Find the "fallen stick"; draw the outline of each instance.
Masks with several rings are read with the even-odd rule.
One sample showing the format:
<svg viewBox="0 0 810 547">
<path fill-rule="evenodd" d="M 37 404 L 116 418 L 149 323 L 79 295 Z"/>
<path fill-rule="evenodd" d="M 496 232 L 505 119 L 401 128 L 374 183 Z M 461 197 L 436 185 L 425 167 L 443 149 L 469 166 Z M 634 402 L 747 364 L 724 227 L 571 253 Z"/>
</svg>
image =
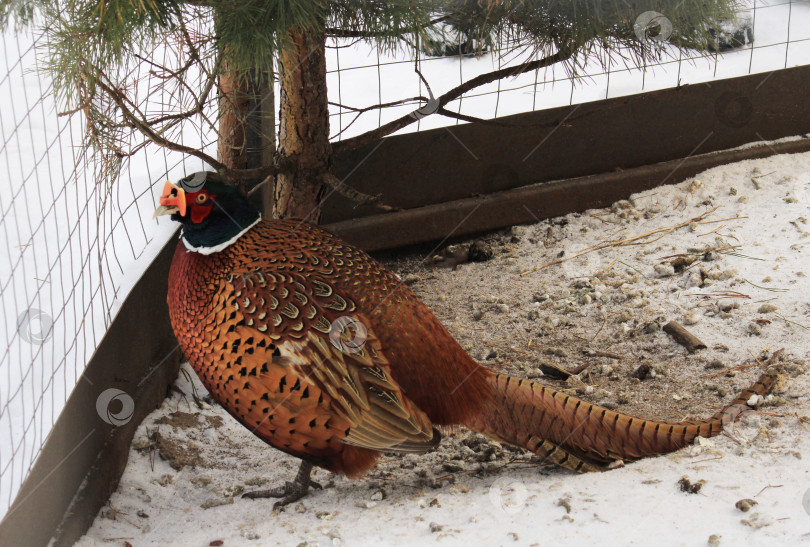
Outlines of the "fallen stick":
<svg viewBox="0 0 810 547">
<path fill-rule="evenodd" d="M 697 349 L 703 349 L 707 348 L 706 344 L 687 330 L 681 325 L 675 321 L 671 321 L 663 326 L 663 330 L 673 337 L 674 340 L 686 348 L 690 353 L 694 353 Z"/>
</svg>

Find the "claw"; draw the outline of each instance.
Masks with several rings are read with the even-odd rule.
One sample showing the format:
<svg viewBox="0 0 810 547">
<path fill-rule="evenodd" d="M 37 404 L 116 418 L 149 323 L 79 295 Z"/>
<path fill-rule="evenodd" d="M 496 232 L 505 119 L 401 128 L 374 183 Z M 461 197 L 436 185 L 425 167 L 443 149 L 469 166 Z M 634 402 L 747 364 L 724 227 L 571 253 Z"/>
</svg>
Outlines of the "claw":
<svg viewBox="0 0 810 547">
<path fill-rule="evenodd" d="M 243 494 L 242 498 L 254 499 L 267 498 L 283 498 L 274 504 L 273 508 L 278 509 L 301 499 L 307 495 L 310 487 L 317 489 L 322 489 L 321 485 L 311 480 L 310 475 L 313 467 L 311 463 L 303 461 L 293 482 L 286 482 L 284 486 L 263 490 L 254 491 Z"/>
</svg>

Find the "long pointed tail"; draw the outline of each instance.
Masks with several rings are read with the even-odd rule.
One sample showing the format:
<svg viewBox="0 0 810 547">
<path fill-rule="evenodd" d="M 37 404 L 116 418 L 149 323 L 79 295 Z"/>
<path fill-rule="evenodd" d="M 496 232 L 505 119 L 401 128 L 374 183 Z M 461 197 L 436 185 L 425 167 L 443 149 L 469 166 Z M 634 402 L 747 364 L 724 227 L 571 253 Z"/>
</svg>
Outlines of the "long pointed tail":
<svg viewBox="0 0 810 547">
<path fill-rule="evenodd" d="M 776 372 L 767 372 L 760 377 L 757 382 L 737 396 L 730 404 L 710 418 L 695 421 L 671 422 L 641 419 L 586 402 L 541 384 L 500 374 L 492 374 L 489 380 L 494 397 L 488 407 L 471 419 L 468 427 L 497 440 L 524 447 L 555 463 L 580 472 L 604 469 L 607 463 L 619 460 L 630 461 L 643 457 L 671 452 L 688 445 L 697 436 L 711 437 L 720 433 L 724 426 L 732 422 L 743 412 L 750 409 L 747 402 L 753 395 L 765 395 L 772 390 L 778 379 Z"/>
</svg>

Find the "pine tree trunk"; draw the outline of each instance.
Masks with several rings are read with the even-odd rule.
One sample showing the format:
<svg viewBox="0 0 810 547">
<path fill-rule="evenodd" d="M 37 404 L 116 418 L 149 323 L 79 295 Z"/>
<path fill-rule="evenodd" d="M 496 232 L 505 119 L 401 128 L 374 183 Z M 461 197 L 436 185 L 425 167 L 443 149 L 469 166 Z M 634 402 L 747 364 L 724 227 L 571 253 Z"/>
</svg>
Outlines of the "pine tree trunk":
<svg viewBox="0 0 810 547">
<path fill-rule="evenodd" d="M 279 157 L 284 163 L 293 167 L 287 172 L 277 176 L 274 193 L 275 216 L 281 218 L 301 218 L 317 224 L 320 219 L 320 200 L 323 194 L 322 176 L 327 172 L 330 154 L 328 104 L 326 84 L 325 39 L 323 34 L 302 33 L 292 29 L 290 44 L 279 53 L 280 106 Z"/>
<path fill-rule="evenodd" d="M 255 74 L 246 74 L 225 70 L 219 79 L 219 126 L 218 159 L 231 169 L 250 169 L 266 166 L 272 164 L 275 147 L 275 103 L 271 76 L 267 73 Z M 263 188 L 261 195 L 257 196 L 254 204 L 261 209 L 265 218 L 270 218 L 273 213 L 273 198 L 272 183 Z M 240 182 L 245 186 L 244 190 L 249 190 L 262 180 Z"/>
</svg>

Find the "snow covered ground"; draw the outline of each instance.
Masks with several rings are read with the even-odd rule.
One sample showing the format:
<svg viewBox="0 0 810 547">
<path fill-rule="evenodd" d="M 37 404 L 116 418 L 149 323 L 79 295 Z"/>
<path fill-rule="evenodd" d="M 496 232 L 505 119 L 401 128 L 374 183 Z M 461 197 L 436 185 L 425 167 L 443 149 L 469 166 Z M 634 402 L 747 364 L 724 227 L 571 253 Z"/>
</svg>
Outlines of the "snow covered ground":
<svg viewBox="0 0 810 547">
<path fill-rule="evenodd" d="M 350 480 L 318 469 L 313 477 L 326 487 L 280 512 L 272 511 L 273 500 L 242 500 L 241 492 L 291 479 L 298 461 L 260 442 L 216 405 L 196 405 L 191 392 L 206 393 L 193 374 L 181 374 L 170 398 L 137 429 L 122 482 L 78 546 L 130 545 L 629 545 L 795 545 L 810 538 L 810 411 L 810 205 L 810 152 L 736 163 L 709 170 L 685 182 L 648 191 L 604 209 L 574 214 L 483 236 L 495 255 L 490 261 L 445 267 L 445 258 L 470 243 L 466 240 L 443 252 L 400 256 L 384 261 L 418 293 L 470 353 L 491 368 L 521 376 L 539 377 L 541 362 L 567 367 L 590 365 L 567 382 L 541 379 L 586 399 L 641 416 L 675 420 L 709 415 L 761 374 L 760 365 L 782 348 L 783 385 L 757 411 L 745 414 L 727 435 L 705 440 L 672 455 L 646 459 L 606 473 L 581 475 L 544 465 L 522 451 L 505 448 L 466 431 L 450 432 L 436 451 L 422 456 L 388 456 L 363 479 Z M 679 321 L 709 346 L 691 355 L 659 328 L 670 319 Z M 521 273 L 610 242 L 600 249 L 527 275 Z M 644 380 L 632 377 L 642 364 L 653 367 Z M 629 246 L 615 242 L 644 235 Z"/>
</svg>

